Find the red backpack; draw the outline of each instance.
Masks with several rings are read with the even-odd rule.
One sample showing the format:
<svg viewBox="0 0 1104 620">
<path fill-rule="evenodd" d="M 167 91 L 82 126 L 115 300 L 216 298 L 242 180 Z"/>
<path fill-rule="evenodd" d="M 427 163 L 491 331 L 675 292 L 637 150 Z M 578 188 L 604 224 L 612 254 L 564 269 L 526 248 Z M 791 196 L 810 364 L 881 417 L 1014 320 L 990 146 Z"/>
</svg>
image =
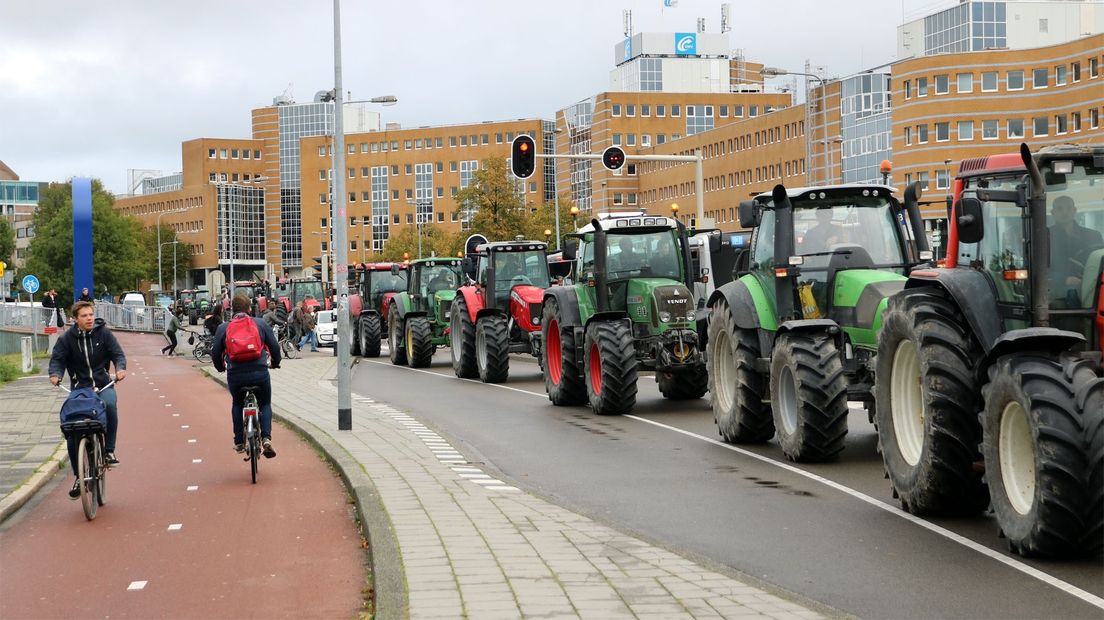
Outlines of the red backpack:
<svg viewBox="0 0 1104 620">
<path fill-rule="evenodd" d="M 238 363 L 250 362 L 259 359 L 264 347 L 258 327 L 252 317 L 245 315 L 232 319 L 226 329 L 226 355 L 231 362 Z"/>
</svg>

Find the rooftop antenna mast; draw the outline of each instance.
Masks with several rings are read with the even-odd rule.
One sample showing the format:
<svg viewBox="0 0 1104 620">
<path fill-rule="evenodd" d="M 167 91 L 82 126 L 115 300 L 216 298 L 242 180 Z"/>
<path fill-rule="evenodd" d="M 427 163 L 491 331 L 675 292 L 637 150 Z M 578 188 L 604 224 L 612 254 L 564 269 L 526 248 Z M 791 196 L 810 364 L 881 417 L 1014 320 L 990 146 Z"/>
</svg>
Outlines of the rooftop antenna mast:
<svg viewBox="0 0 1104 620">
<path fill-rule="evenodd" d="M 623 9 L 623 27 L 624 35 L 627 39 L 633 36 L 632 11 L 628 9 Z"/>
<path fill-rule="evenodd" d="M 721 6 L 720 31 L 722 34 L 731 30 L 731 25 L 730 21 L 731 15 L 731 3 L 723 3 Z"/>
</svg>

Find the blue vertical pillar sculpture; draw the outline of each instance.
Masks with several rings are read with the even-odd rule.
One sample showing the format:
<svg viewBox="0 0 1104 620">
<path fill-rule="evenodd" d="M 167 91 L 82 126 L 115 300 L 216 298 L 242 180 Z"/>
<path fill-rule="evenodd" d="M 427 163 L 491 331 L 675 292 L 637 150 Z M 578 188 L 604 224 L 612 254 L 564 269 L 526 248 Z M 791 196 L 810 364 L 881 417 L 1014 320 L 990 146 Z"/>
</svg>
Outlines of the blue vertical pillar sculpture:
<svg viewBox="0 0 1104 620">
<path fill-rule="evenodd" d="M 73 231 L 73 291 L 74 299 L 79 296 L 82 288 L 88 287 L 90 293 L 95 294 L 93 278 L 93 248 L 92 191 L 91 178 L 72 178 Z"/>
</svg>

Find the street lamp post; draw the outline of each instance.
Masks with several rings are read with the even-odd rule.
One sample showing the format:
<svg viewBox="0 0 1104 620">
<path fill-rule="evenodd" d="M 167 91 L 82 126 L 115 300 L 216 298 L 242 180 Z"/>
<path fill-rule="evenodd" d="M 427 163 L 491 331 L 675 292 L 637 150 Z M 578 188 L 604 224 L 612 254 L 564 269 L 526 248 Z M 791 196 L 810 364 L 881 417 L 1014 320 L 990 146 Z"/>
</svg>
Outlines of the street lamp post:
<svg viewBox="0 0 1104 620">
<path fill-rule="evenodd" d="M 174 248 L 173 262 L 174 276 L 174 284 L 175 282 L 175 270 L 177 262 L 176 261 L 176 246 L 180 243 L 177 239 L 169 242 L 160 243 L 158 248 L 160 257 L 161 253 L 161 249 L 166 245 L 172 245 Z M 162 290 L 158 291 L 162 294 L 164 294 L 163 288 Z M 174 298 L 175 300 L 175 293 Z"/>
<path fill-rule="evenodd" d="M 159 214 L 156 219 L 158 251 L 158 283 L 159 291 L 163 291 L 162 265 L 161 252 L 161 237 L 160 220 L 163 215 L 171 213 L 180 213 L 185 211 L 188 209 L 172 209 L 174 210 L 165 211 Z"/>
<path fill-rule="evenodd" d="M 774 67 L 764 67 L 759 73 L 764 77 L 775 77 L 785 75 L 799 75 L 817 80 L 821 86 L 820 111 L 823 123 L 823 134 L 822 141 L 826 165 L 826 174 L 830 167 L 828 151 L 828 133 L 826 103 L 827 96 L 825 80 L 816 74 L 804 72 L 796 72 Z M 811 127 L 806 127 L 806 143 L 807 147 L 806 166 L 806 184 L 810 185 L 812 131 Z M 806 107 L 810 103 L 806 101 Z M 828 184 L 827 178 L 824 184 Z"/>
<path fill-rule="evenodd" d="M 422 214 L 419 210 L 419 207 L 427 206 L 431 206 L 433 203 L 427 203 L 414 200 L 407 200 L 407 203 L 415 207 L 415 221 L 418 243 L 418 257 L 419 259 L 423 257 L 422 235 L 422 229 L 424 224 L 424 220 Z"/>
</svg>

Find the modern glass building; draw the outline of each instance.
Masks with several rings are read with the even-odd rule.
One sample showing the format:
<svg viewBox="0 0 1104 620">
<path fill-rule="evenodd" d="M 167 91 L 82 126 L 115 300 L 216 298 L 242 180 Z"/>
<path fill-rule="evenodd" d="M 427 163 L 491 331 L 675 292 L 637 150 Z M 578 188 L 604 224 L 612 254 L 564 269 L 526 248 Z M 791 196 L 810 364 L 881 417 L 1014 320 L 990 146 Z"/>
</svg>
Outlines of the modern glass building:
<svg viewBox="0 0 1104 620">
<path fill-rule="evenodd" d="M 841 79 L 841 162 L 843 183 L 881 183 L 880 164 L 882 160 L 891 159 L 891 81 L 889 73 L 865 73 Z"/>
<path fill-rule="evenodd" d="M 278 104 L 279 175 L 280 181 L 280 219 L 281 251 L 280 261 L 284 268 L 293 267 L 302 267 L 301 185 L 300 168 L 300 138 L 309 136 L 330 135 L 334 132 L 333 103 Z"/>
<path fill-rule="evenodd" d="M 20 215 L 31 215 L 39 202 L 39 183 L 29 181 L 7 180 L 0 180 L 0 213 L 9 217 Z"/>
</svg>

